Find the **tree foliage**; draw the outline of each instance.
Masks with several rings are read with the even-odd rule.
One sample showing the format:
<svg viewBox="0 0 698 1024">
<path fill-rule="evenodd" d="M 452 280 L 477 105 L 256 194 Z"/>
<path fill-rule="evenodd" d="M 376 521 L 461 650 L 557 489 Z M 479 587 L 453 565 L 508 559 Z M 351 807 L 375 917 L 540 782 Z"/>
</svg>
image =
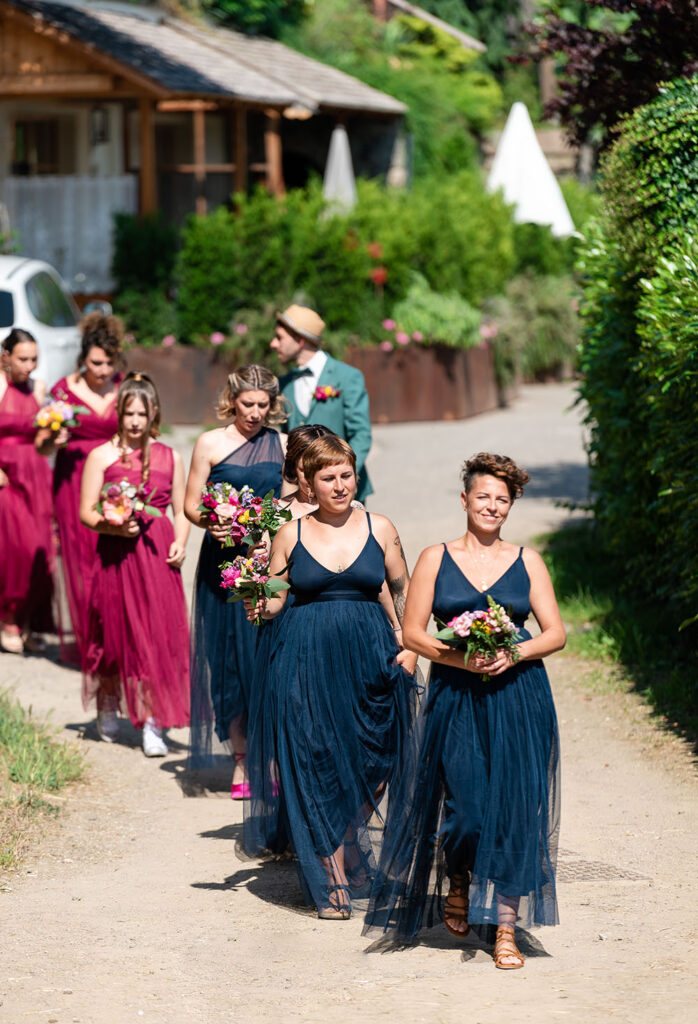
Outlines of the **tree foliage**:
<svg viewBox="0 0 698 1024">
<path fill-rule="evenodd" d="M 526 28 L 533 44 L 529 55 L 538 60 L 552 55 L 558 59 L 558 96 L 547 106 L 546 115 L 559 117 L 574 144 L 590 141 L 610 143 L 609 132 L 622 116 L 651 100 L 657 94 L 661 83 L 680 77 L 689 77 L 698 71 L 698 0 L 544 0 L 536 22 Z"/>
<path fill-rule="evenodd" d="M 249 35 L 263 35 L 277 38 L 286 26 L 299 23 L 307 13 L 306 0 L 202 0 L 202 8 L 216 19 L 229 27 Z"/>
</svg>

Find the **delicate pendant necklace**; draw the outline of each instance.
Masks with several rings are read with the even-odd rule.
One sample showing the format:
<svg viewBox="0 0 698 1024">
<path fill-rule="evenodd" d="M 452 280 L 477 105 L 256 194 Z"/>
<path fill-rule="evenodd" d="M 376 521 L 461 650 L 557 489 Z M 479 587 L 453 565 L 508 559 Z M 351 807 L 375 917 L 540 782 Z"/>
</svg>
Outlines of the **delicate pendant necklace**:
<svg viewBox="0 0 698 1024">
<path fill-rule="evenodd" d="M 491 575 L 493 565 L 497 559 L 501 545 L 501 540 L 497 539 L 494 558 L 488 559 L 485 552 L 479 554 L 477 560 L 468 547 L 464 545 L 466 552 L 470 558 L 480 582 L 480 588 L 481 592 L 485 592 L 489 585 L 487 579 L 484 578 L 486 572 L 489 568 L 488 577 Z"/>
</svg>

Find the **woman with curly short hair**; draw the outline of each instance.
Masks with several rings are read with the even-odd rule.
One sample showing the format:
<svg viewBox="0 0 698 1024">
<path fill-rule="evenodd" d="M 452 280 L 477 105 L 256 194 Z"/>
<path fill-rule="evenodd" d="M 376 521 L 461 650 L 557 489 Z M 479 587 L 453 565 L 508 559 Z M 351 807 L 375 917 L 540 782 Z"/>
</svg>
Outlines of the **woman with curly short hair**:
<svg viewBox="0 0 698 1024">
<path fill-rule="evenodd" d="M 519 969 L 525 962 L 514 941 L 516 921 L 525 926 L 556 923 L 555 866 L 559 816 L 558 737 L 552 694 L 541 658 L 564 647 L 565 633 L 549 574 L 537 552 L 505 542 L 500 534 L 515 500 L 520 496 L 530 476 L 506 456 L 481 453 L 464 463 L 461 501 L 467 517 L 467 530 L 459 538 L 425 549 L 417 563 L 407 599 L 403 635 L 404 645 L 432 661 L 429 695 L 420 713 L 413 755 L 402 767 L 400 781 L 391 801 L 381 859 L 367 917 L 367 927 L 393 931 L 403 940 L 412 938 L 425 922 L 432 925 L 436 911 L 454 937 L 462 937 L 473 928 L 495 928 L 494 961 L 499 969 Z M 431 615 L 445 624 L 465 612 L 487 609 L 489 597 L 507 610 L 517 629 L 516 655 L 501 647 L 493 658 L 465 654 L 430 635 L 427 628 Z M 532 611 L 541 633 L 534 637 L 523 626 Z M 449 878 L 449 892 L 442 907 L 440 897 L 444 874 Z M 429 880 L 436 861 L 435 884 Z"/>
</svg>

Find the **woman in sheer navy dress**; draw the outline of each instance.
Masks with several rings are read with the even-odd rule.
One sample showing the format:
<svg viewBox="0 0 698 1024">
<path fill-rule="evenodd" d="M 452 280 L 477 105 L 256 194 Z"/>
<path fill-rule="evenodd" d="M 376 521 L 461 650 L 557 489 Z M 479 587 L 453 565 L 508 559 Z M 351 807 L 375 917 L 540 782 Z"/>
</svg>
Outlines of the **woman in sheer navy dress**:
<svg viewBox="0 0 698 1024">
<path fill-rule="evenodd" d="M 203 433 L 195 444 L 185 497 L 185 513 L 192 523 L 206 530 L 197 567 L 192 618 L 191 677 L 191 768 L 198 769 L 211 763 L 214 730 L 219 741 L 230 741 L 235 761 L 231 797 L 241 800 L 249 791 L 245 778 L 246 729 L 250 690 L 255 684 L 253 671 L 258 629 L 247 621 L 242 603 L 227 603 L 227 594 L 221 587 L 220 563 L 233 559 L 247 548 L 222 546 L 230 527 L 211 523 L 207 515 L 198 511 L 202 489 L 207 482 L 227 482 L 239 489 L 247 484 L 260 496 L 272 490 L 276 496 L 280 495 L 284 454 L 280 434 L 271 427 L 286 418 L 276 376 L 264 367 L 252 364 L 230 374 L 218 406 L 219 418 L 230 421 L 226 426 Z"/>
<path fill-rule="evenodd" d="M 414 655 L 400 649 L 378 596 L 386 577 L 398 617 L 402 615 L 408 578 L 400 540 L 389 519 L 352 507 L 356 484 L 354 452 L 342 438 L 327 437 L 310 444 L 303 456 L 305 477 L 311 484 L 317 510 L 281 528 L 272 545 L 271 571 L 290 581 L 293 603 L 283 614 L 261 688 L 263 705 L 250 724 L 248 755 L 252 799 L 245 823 L 245 846 L 251 855 L 277 846 L 282 833 L 294 849 L 305 899 L 322 918 L 344 920 L 351 915 L 351 898 L 366 895 L 375 866 L 367 822 L 373 815 L 400 758 L 411 725 L 414 700 Z M 273 618 L 284 606 L 287 591 L 278 597 L 261 600 L 250 612 Z"/>
<path fill-rule="evenodd" d="M 559 822 L 558 737 L 552 694 L 541 658 L 565 646 L 565 634 L 549 574 L 538 553 L 503 542 L 499 532 L 529 476 L 506 457 L 480 453 L 464 465 L 462 502 L 468 518 L 465 536 L 424 550 L 412 579 L 404 624 L 404 644 L 433 661 L 428 697 L 421 709 L 413 747 L 393 790 L 379 867 L 367 914 L 367 929 L 378 927 L 404 941 L 411 939 L 425 922 L 432 925 L 436 910 L 451 933 L 462 938 L 473 927 L 496 927 L 494 965 L 505 970 L 523 967 L 523 959 L 514 941 L 514 925 L 556 924 L 555 863 Z M 487 595 L 506 608 L 518 628 L 518 661 L 502 649 L 492 661 L 472 655 L 464 665 L 464 653 L 441 643 L 426 631 L 431 614 L 444 623 L 465 611 L 487 608 Z M 542 631 L 534 639 L 523 626 L 531 610 Z M 449 876 L 450 890 L 441 910 L 441 886 L 444 874 Z"/>
</svg>

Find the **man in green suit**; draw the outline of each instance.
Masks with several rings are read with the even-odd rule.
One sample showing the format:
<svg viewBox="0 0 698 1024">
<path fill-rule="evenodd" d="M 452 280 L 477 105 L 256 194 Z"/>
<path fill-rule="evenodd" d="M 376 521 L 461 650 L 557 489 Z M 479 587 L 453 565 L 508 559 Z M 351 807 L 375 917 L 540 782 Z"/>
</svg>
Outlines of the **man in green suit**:
<svg viewBox="0 0 698 1024">
<path fill-rule="evenodd" d="M 322 350 L 322 334 L 325 324 L 317 313 L 307 307 L 292 304 L 288 309 L 277 314 L 274 336 L 270 344 L 282 364 L 295 364 L 295 368 L 280 378 L 281 391 L 291 405 L 288 429 L 304 424 L 318 424 L 328 427 L 348 442 L 356 453 L 358 481 L 357 498 L 362 501 L 373 491 L 364 464 L 371 445 L 371 431 L 368 397 L 363 376 L 359 370 L 333 358 Z"/>
</svg>

